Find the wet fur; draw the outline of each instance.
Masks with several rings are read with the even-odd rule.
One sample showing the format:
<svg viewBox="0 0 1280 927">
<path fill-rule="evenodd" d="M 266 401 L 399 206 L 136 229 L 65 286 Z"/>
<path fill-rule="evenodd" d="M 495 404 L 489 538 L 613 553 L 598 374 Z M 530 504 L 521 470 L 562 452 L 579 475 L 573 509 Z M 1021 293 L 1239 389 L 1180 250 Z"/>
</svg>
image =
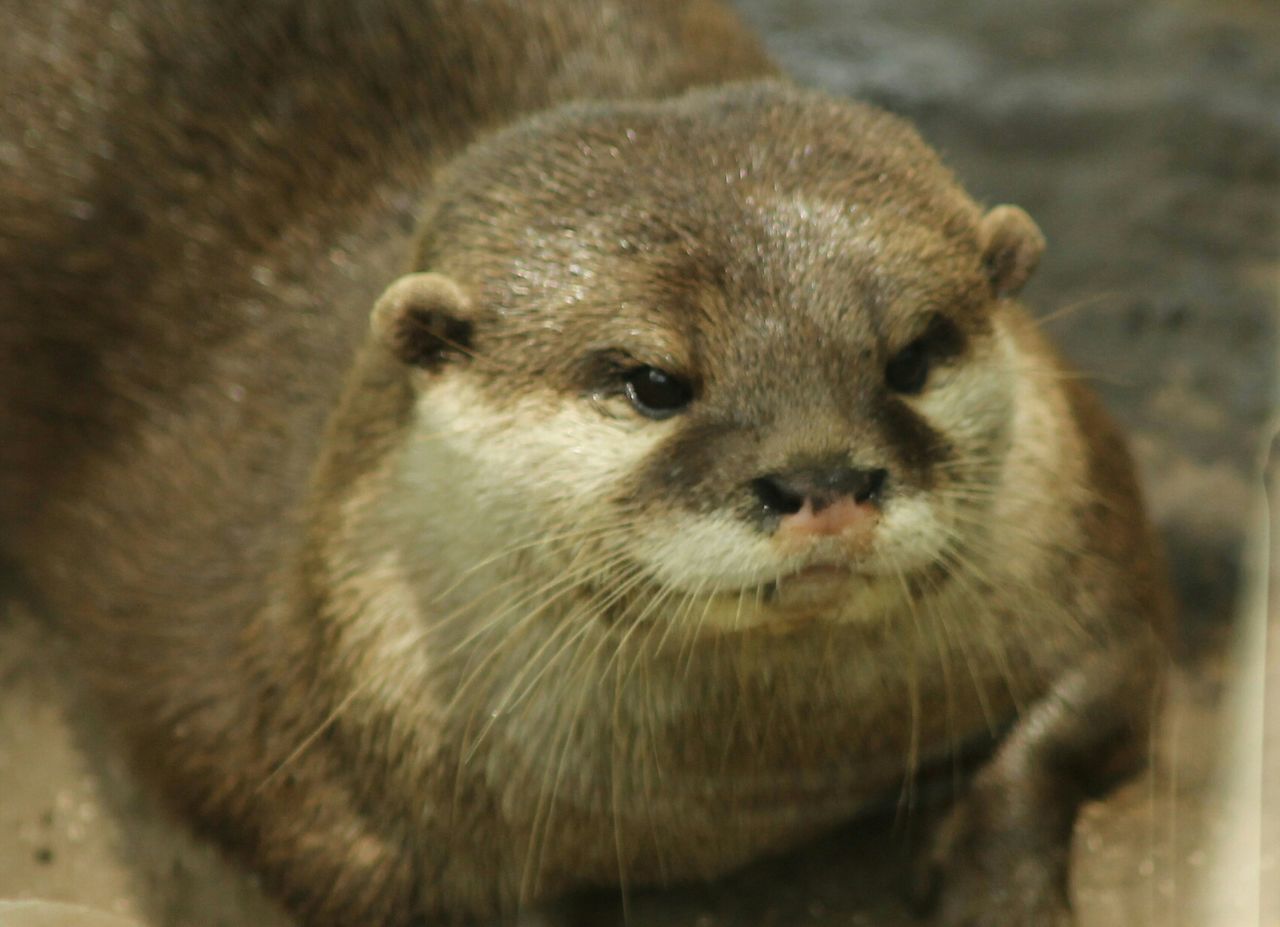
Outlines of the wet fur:
<svg viewBox="0 0 1280 927">
<path fill-rule="evenodd" d="M 1140 754 L 1153 686 L 1152 633 L 1166 622 L 1169 604 L 1126 454 L 1110 423 L 1013 304 L 984 289 L 983 274 L 1022 275 L 1018 249 L 982 240 L 981 214 L 909 128 L 883 115 L 769 82 L 669 103 L 577 104 L 465 146 L 516 116 L 581 98 L 662 99 L 699 85 L 774 76 L 756 42 L 714 4 L 498 4 L 485 16 L 453 4 L 275 2 L 243 4 L 122 3 L 107 17 L 93 4 L 6 4 L 15 105 L 6 109 L 0 193 L 0 433 L 0 540 L 79 643 L 86 675 L 114 712 L 144 776 L 257 873 L 306 924 L 396 924 L 505 914 L 579 886 L 711 876 L 847 818 L 921 764 L 1022 716 L 940 838 L 932 869 L 947 924 L 1043 923 L 1065 916 L 1063 859 L 1077 802 Z M 842 293 L 818 250 L 735 261 L 746 243 L 826 219 L 767 210 L 748 215 L 689 172 L 649 176 L 608 153 L 634 120 L 648 121 L 650 151 L 713 159 L 743 142 L 743 112 L 766 147 L 744 185 L 868 204 L 882 261 L 916 300 L 964 306 L 974 342 L 1009 353 L 1018 415 L 999 465 L 979 459 L 987 517 L 937 570 L 890 576 L 842 622 L 720 635 L 766 594 L 762 583 L 716 599 L 652 583 L 612 542 L 661 520 L 726 506 L 706 488 L 741 484 L 720 431 L 615 425 L 637 443 L 597 447 L 595 481 L 557 469 L 546 434 L 598 436 L 600 414 L 624 415 L 614 396 L 591 397 L 590 376 L 546 315 L 612 345 L 618 304 L 675 306 L 730 333 L 703 352 L 734 342 L 727 308 L 795 279 L 812 294 Z M 370 337 L 368 315 L 385 287 L 406 269 L 440 271 L 467 288 L 461 309 L 446 292 L 419 330 Z M 813 341 L 798 328 L 716 372 L 753 416 L 786 391 L 749 378 L 813 359 Z M 949 475 L 929 417 L 904 409 L 893 445 L 923 490 Z M 692 342 L 664 314 L 649 324 L 657 360 L 694 362 Z M 779 173 L 794 137 L 830 141 L 816 162 Z M 583 223 L 584 195 L 654 206 Z M 585 285 L 569 268 L 594 272 L 576 315 L 536 299 Z M 758 458 L 784 457 L 824 428 L 816 421 Z M 890 312 L 884 338 L 907 339 L 906 316 Z M 1041 859 L 1024 880 L 1008 884 L 1013 859 Z M 562 188 L 535 183 L 569 164 L 578 170 Z M 495 255 L 525 254 L 523 279 Z M 663 509 L 669 485 L 690 501 Z M 851 271 L 867 287 L 879 263 Z M 706 229 L 750 230 L 717 242 Z M 993 910 L 993 885 L 1011 893 Z"/>
</svg>

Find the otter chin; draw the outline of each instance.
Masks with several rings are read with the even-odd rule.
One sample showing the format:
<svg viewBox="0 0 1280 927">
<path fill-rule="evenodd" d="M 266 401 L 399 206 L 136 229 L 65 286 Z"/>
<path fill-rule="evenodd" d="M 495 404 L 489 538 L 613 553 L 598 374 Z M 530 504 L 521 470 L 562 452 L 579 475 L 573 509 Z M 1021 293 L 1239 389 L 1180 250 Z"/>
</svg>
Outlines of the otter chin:
<svg viewBox="0 0 1280 927">
<path fill-rule="evenodd" d="M 70 631 L 85 677 L 148 782 L 308 926 L 503 923 L 583 889 L 705 879 L 800 844 L 891 795 L 920 770 L 980 741 L 991 751 L 919 864 L 940 922 L 951 927 L 1070 924 L 1066 853 L 1079 804 L 1142 763 L 1171 605 L 1123 440 L 1016 300 L 1046 245 L 1033 219 L 1016 205 L 979 205 L 903 119 L 786 83 L 737 20 L 713 3 L 275 2 L 247 30 L 232 9 L 113 15 L 111 39 L 84 13 L 85 35 L 120 43 L 119 83 L 79 95 L 106 110 L 61 142 L 107 152 L 84 190 L 83 229 L 27 202 L 55 181 L 33 162 L 17 180 L 19 206 L 0 210 L 3 306 L 0 430 L 31 439 L 0 454 L 0 510 L 12 554 Z"/>
</svg>

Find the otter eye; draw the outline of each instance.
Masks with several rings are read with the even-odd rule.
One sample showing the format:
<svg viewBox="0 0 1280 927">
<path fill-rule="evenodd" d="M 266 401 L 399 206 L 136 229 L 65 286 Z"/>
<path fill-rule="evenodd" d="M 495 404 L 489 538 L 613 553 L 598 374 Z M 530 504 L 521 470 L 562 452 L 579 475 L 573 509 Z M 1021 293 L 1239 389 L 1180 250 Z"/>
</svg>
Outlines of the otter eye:
<svg viewBox="0 0 1280 927">
<path fill-rule="evenodd" d="M 963 353 L 967 340 L 955 323 L 939 313 L 933 313 L 924 332 L 890 358 L 884 370 L 885 383 L 892 391 L 909 395 L 916 394 L 923 390 L 934 367 L 948 362 Z"/>
<path fill-rule="evenodd" d="M 921 337 L 910 343 L 890 359 L 885 369 L 885 383 L 896 392 L 906 394 L 916 394 L 922 390 L 928 378 L 930 370 L 930 358 L 926 338 Z"/>
<path fill-rule="evenodd" d="M 624 373 L 625 394 L 637 411 L 651 419 L 662 419 L 672 416 L 689 404 L 693 397 L 693 389 L 688 381 L 654 367 L 642 366 L 630 370 Z"/>
</svg>

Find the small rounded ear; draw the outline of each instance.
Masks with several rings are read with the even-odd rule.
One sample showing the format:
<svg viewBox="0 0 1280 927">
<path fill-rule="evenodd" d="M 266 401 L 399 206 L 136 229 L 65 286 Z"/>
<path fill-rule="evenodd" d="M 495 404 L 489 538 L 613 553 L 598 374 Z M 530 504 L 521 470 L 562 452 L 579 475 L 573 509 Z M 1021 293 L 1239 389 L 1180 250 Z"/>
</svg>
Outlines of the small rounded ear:
<svg viewBox="0 0 1280 927">
<path fill-rule="evenodd" d="M 466 316 L 471 302 L 451 278 L 435 273 L 413 273 L 400 278 L 391 284 L 375 304 L 371 318 L 371 325 L 376 337 L 403 363 L 431 371 L 438 369 L 452 358 L 466 355 L 470 352 L 473 328 L 472 322 Z"/>
<path fill-rule="evenodd" d="M 1045 246 L 1045 238 L 1034 221 L 1022 208 L 1010 205 L 1001 205 L 993 208 L 984 216 L 979 225 L 979 237 L 983 255 L 983 267 L 996 297 L 1014 296 L 1020 291 L 1036 268 Z"/>
</svg>

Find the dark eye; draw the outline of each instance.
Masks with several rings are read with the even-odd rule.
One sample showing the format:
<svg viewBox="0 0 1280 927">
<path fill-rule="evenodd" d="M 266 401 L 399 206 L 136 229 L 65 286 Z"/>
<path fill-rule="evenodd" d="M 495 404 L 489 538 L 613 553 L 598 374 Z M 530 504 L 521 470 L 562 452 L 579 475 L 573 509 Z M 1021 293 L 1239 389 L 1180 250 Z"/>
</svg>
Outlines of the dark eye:
<svg viewBox="0 0 1280 927">
<path fill-rule="evenodd" d="M 641 414 L 654 419 L 662 419 L 672 416 L 689 404 L 693 397 L 693 389 L 688 381 L 654 367 L 642 366 L 626 371 L 623 376 L 626 396 Z"/>
<path fill-rule="evenodd" d="M 916 394 L 922 390 L 929 376 L 931 360 L 927 338 L 921 337 L 910 343 L 890 359 L 885 369 L 885 383 L 896 392 L 906 394 Z"/>
<path fill-rule="evenodd" d="M 933 313 L 924 332 L 889 359 L 884 372 L 886 386 L 896 392 L 909 395 L 919 393 L 925 386 L 934 367 L 952 361 L 964 352 L 967 339 L 954 322 L 939 313 Z"/>
</svg>

